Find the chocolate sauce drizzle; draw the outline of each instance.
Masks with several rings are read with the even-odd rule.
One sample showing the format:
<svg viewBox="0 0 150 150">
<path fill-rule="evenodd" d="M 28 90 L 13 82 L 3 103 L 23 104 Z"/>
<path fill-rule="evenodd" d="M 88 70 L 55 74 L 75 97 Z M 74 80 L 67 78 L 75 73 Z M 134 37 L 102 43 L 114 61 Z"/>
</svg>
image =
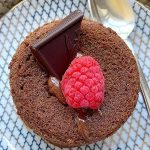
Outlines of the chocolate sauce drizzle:
<svg viewBox="0 0 150 150">
<path fill-rule="evenodd" d="M 76 114 L 75 120 L 78 130 L 78 131 L 84 139 L 84 140 L 89 141 L 90 141 L 90 135 L 89 130 L 87 126 L 87 121 L 90 121 L 90 117 L 91 118 L 93 114 L 98 112 L 101 117 L 102 115 L 102 113 L 100 109 L 96 110 L 89 109 L 83 108 L 78 108 L 80 109 L 75 109 L 77 116 Z M 52 77 L 50 77 L 48 81 L 49 89 L 50 93 L 54 95 L 58 98 L 59 102 L 66 106 L 66 101 L 62 93 L 58 83 L 56 82 L 59 82 L 56 78 Z"/>
<path fill-rule="evenodd" d="M 89 141 L 90 141 L 90 135 L 89 131 L 87 127 L 87 121 L 90 120 L 91 116 L 92 118 L 93 113 L 94 113 L 98 112 L 101 117 L 102 115 L 102 113 L 100 109 L 95 110 L 82 108 L 80 109 L 76 109 L 77 113 L 77 115 L 75 119 L 78 129 L 79 133 L 81 134 L 84 139 L 84 140 Z"/>
</svg>

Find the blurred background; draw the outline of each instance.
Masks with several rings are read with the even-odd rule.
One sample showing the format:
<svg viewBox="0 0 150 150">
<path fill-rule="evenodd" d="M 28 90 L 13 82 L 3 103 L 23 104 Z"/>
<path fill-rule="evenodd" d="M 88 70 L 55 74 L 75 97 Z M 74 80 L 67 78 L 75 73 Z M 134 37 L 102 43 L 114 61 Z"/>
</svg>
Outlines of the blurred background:
<svg viewBox="0 0 150 150">
<path fill-rule="evenodd" d="M 23 0 L 0 0 L 0 18 L 6 13 L 13 7 L 17 4 Z M 150 0 L 136 0 L 142 3 L 144 5 L 146 5 L 144 6 L 150 9 Z"/>
<path fill-rule="evenodd" d="M 23 0 L 0 0 L 0 18 L 6 13 L 13 7 L 21 1 Z"/>
</svg>

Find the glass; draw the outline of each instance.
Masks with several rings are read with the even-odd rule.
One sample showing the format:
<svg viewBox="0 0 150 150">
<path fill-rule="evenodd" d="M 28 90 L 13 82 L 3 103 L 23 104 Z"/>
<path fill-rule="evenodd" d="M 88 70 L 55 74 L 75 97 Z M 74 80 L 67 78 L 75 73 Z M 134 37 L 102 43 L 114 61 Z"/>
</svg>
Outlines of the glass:
<svg viewBox="0 0 150 150">
<path fill-rule="evenodd" d="M 91 14 L 93 15 L 92 17 L 100 21 L 103 25 L 107 27 L 111 27 L 114 30 L 124 39 L 126 39 L 129 35 L 133 29 L 135 24 L 135 21 L 133 12 L 131 7 L 128 1 L 129 0 L 91 0 L 91 10 L 92 10 Z"/>
</svg>

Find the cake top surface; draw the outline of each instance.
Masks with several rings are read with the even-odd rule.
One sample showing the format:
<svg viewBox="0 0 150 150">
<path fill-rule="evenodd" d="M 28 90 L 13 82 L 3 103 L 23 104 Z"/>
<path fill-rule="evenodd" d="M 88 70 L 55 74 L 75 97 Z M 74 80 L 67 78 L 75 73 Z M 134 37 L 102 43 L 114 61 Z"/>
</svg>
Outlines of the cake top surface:
<svg viewBox="0 0 150 150">
<path fill-rule="evenodd" d="M 101 107 L 102 117 L 96 112 L 87 122 L 87 133 L 90 137 L 87 142 L 79 133 L 75 122 L 76 112 L 71 108 L 63 105 L 49 92 L 47 83 L 49 76 L 47 73 L 40 68 L 36 60 L 32 54 L 30 46 L 38 39 L 40 39 L 44 37 L 46 33 L 59 23 L 59 21 L 55 21 L 44 25 L 33 32 L 29 35 L 19 47 L 10 64 L 10 79 L 11 91 L 17 110 L 17 112 L 21 117 L 27 126 L 50 142 L 60 146 L 67 147 L 83 145 L 87 143 L 95 142 L 109 136 L 117 130 L 127 119 L 131 114 L 134 109 L 137 99 L 139 88 L 139 76 L 135 60 L 131 52 L 119 36 L 112 30 L 92 21 L 87 20 L 83 20 L 81 26 L 81 36 L 79 42 L 82 54 L 91 56 L 100 64 L 104 74 L 105 80 L 105 90 L 104 101 Z"/>
</svg>

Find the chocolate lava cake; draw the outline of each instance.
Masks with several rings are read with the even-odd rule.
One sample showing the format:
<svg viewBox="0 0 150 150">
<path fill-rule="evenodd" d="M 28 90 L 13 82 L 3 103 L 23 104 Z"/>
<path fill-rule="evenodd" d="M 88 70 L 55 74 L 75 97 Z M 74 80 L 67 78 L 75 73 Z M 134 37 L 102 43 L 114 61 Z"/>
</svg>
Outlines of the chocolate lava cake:
<svg viewBox="0 0 150 150">
<path fill-rule="evenodd" d="M 111 135 L 121 127 L 127 120 L 132 113 L 135 107 L 137 101 L 139 89 L 139 75 L 135 59 L 131 52 L 125 43 L 114 31 L 109 28 L 104 27 L 104 26 L 93 21 L 87 20 L 84 19 L 81 24 L 81 28 L 79 44 L 80 48 L 82 54 L 92 56 L 101 66 L 105 79 L 105 89 L 104 100 L 100 108 L 102 115 L 96 112 L 86 121 L 87 131 L 89 138 L 87 139 L 82 136 L 79 131 L 75 119 L 77 114 L 74 109 L 65 105 L 61 104 L 55 96 L 49 92 L 49 88 L 47 83 L 49 78 L 49 74 L 41 69 L 35 58 L 31 52 L 31 45 L 37 40 L 42 39 L 48 31 L 49 31 L 59 23 L 59 21 L 54 21 L 44 25 L 28 35 L 25 40 L 21 43 L 14 56 L 10 64 L 10 82 L 11 92 L 18 114 L 27 126 L 33 130 L 36 133 L 42 137 L 48 142 L 61 147 L 74 147 L 92 143 L 106 138 Z"/>
</svg>

